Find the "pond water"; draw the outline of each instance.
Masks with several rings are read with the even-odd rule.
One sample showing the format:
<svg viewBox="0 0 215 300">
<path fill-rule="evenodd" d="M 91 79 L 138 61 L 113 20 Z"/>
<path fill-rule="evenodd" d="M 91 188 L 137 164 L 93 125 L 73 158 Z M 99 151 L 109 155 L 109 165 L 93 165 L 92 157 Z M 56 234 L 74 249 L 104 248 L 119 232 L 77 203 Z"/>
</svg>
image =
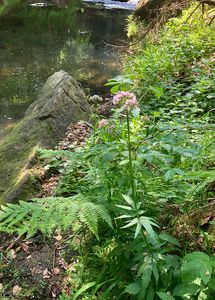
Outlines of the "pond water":
<svg viewBox="0 0 215 300">
<path fill-rule="evenodd" d="M 48 77 L 56 71 L 62 69 L 66 71 L 79 81 L 85 89 L 89 89 L 94 93 L 99 93 L 106 79 L 115 76 L 120 70 L 119 54 L 113 51 L 106 43 L 113 44 L 122 44 L 126 37 L 125 30 L 126 18 L 130 14 L 129 10 L 117 9 L 112 10 L 108 9 L 104 9 L 104 5 L 109 8 L 113 5 L 123 8 L 129 9 L 133 8 L 127 4 L 104 0 L 100 5 L 87 1 L 82 3 L 80 0 L 62 1 L 55 0 L 47 2 L 50 5 L 38 5 L 33 1 L 24 2 L 18 9 L 5 18 L 0 20 L 0 138 L 22 117 L 29 104 L 34 101 L 38 92 Z"/>
</svg>

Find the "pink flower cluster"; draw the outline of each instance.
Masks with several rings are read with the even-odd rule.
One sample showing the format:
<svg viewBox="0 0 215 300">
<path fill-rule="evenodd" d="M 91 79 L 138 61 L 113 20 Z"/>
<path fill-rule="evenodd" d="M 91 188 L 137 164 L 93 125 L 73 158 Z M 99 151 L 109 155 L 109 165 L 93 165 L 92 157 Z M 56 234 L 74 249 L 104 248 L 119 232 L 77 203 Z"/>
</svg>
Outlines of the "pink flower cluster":
<svg viewBox="0 0 215 300">
<path fill-rule="evenodd" d="M 107 127 L 109 123 L 108 122 L 106 119 L 101 119 L 98 124 L 98 128 L 100 128 Z"/>
<path fill-rule="evenodd" d="M 126 92 L 122 91 L 123 92 L 118 92 L 113 98 L 113 103 L 115 106 L 120 107 L 124 110 L 130 111 L 131 109 L 136 107 L 138 106 L 138 102 L 135 95 L 134 94 L 130 92 Z"/>
</svg>

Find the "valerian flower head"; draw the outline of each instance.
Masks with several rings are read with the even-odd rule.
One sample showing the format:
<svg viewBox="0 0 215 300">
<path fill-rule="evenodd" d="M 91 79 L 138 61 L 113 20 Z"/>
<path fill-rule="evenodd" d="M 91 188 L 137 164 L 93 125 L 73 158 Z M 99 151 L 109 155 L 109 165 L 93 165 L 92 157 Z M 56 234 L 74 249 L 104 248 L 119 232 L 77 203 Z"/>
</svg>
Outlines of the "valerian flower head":
<svg viewBox="0 0 215 300">
<path fill-rule="evenodd" d="M 106 119 L 101 119 L 98 124 L 98 128 L 100 128 L 107 127 L 109 123 L 108 122 Z"/>
<path fill-rule="evenodd" d="M 138 102 L 135 95 L 134 94 L 130 92 L 122 91 L 123 92 L 118 92 L 113 98 L 113 102 L 114 106 L 121 108 L 123 109 L 121 110 L 125 110 L 129 111 L 134 108 L 138 106 Z"/>
</svg>

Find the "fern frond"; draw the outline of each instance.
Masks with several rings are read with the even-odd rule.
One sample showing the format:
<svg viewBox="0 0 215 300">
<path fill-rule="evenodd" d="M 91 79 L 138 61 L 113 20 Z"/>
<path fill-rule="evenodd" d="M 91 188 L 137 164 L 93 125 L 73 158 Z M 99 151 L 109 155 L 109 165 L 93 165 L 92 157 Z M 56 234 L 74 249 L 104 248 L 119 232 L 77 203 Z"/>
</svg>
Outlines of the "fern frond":
<svg viewBox="0 0 215 300">
<path fill-rule="evenodd" d="M 16 232 L 20 235 L 25 233 L 29 236 L 33 236 L 39 229 L 44 235 L 50 235 L 53 230 L 57 229 L 64 232 L 76 222 L 80 222 L 91 230 L 96 236 L 98 239 L 98 223 L 101 221 L 105 222 L 112 228 L 112 223 L 110 215 L 104 205 L 91 202 L 84 199 L 82 195 L 78 195 L 66 198 L 60 197 L 51 197 L 43 199 L 38 199 L 36 198 L 29 202 L 20 201 L 19 204 L 8 204 L 7 206 L 3 206 L 0 215 L 0 231 L 9 233 Z"/>
</svg>

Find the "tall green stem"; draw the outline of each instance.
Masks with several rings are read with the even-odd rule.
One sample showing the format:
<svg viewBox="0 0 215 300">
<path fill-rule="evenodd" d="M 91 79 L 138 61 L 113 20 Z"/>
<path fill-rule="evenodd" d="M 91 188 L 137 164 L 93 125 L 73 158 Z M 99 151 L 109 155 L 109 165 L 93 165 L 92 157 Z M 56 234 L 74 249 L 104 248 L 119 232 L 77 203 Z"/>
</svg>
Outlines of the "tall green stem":
<svg viewBox="0 0 215 300">
<path fill-rule="evenodd" d="M 128 110 L 126 114 L 127 118 L 127 144 L 129 155 L 129 167 L 130 181 L 132 192 L 132 197 L 135 202 L 136 202 L 136 196 L 134 180 L 134 176 L 132 160 L 132 153 L 131 144 L 130 129 L 129 114 Z"/>
<path fill-rule="evenodd" d="M 137 218 L 139 219 L 140 216 L 139 215 L 138 209 L 136 204 L 137 204 L 136 192 L 135 185 L 133 167 L 132 154 L 130 129 L 129 114 L 128 110 L 126 115 L 127 117 L 127 146 L 129 154 L 129 164 L 130 182 L 132 190 L 132 198 L 134 202 L 135 206 L 135 210 Z M 142 230 L 141 230 L 143 238 L 148 248 L 152 258 L 153 260 L 153 252 L 150 244 L 145 235 L 145 233 L 143 228 L 142 226 Z"/>
</svg>

